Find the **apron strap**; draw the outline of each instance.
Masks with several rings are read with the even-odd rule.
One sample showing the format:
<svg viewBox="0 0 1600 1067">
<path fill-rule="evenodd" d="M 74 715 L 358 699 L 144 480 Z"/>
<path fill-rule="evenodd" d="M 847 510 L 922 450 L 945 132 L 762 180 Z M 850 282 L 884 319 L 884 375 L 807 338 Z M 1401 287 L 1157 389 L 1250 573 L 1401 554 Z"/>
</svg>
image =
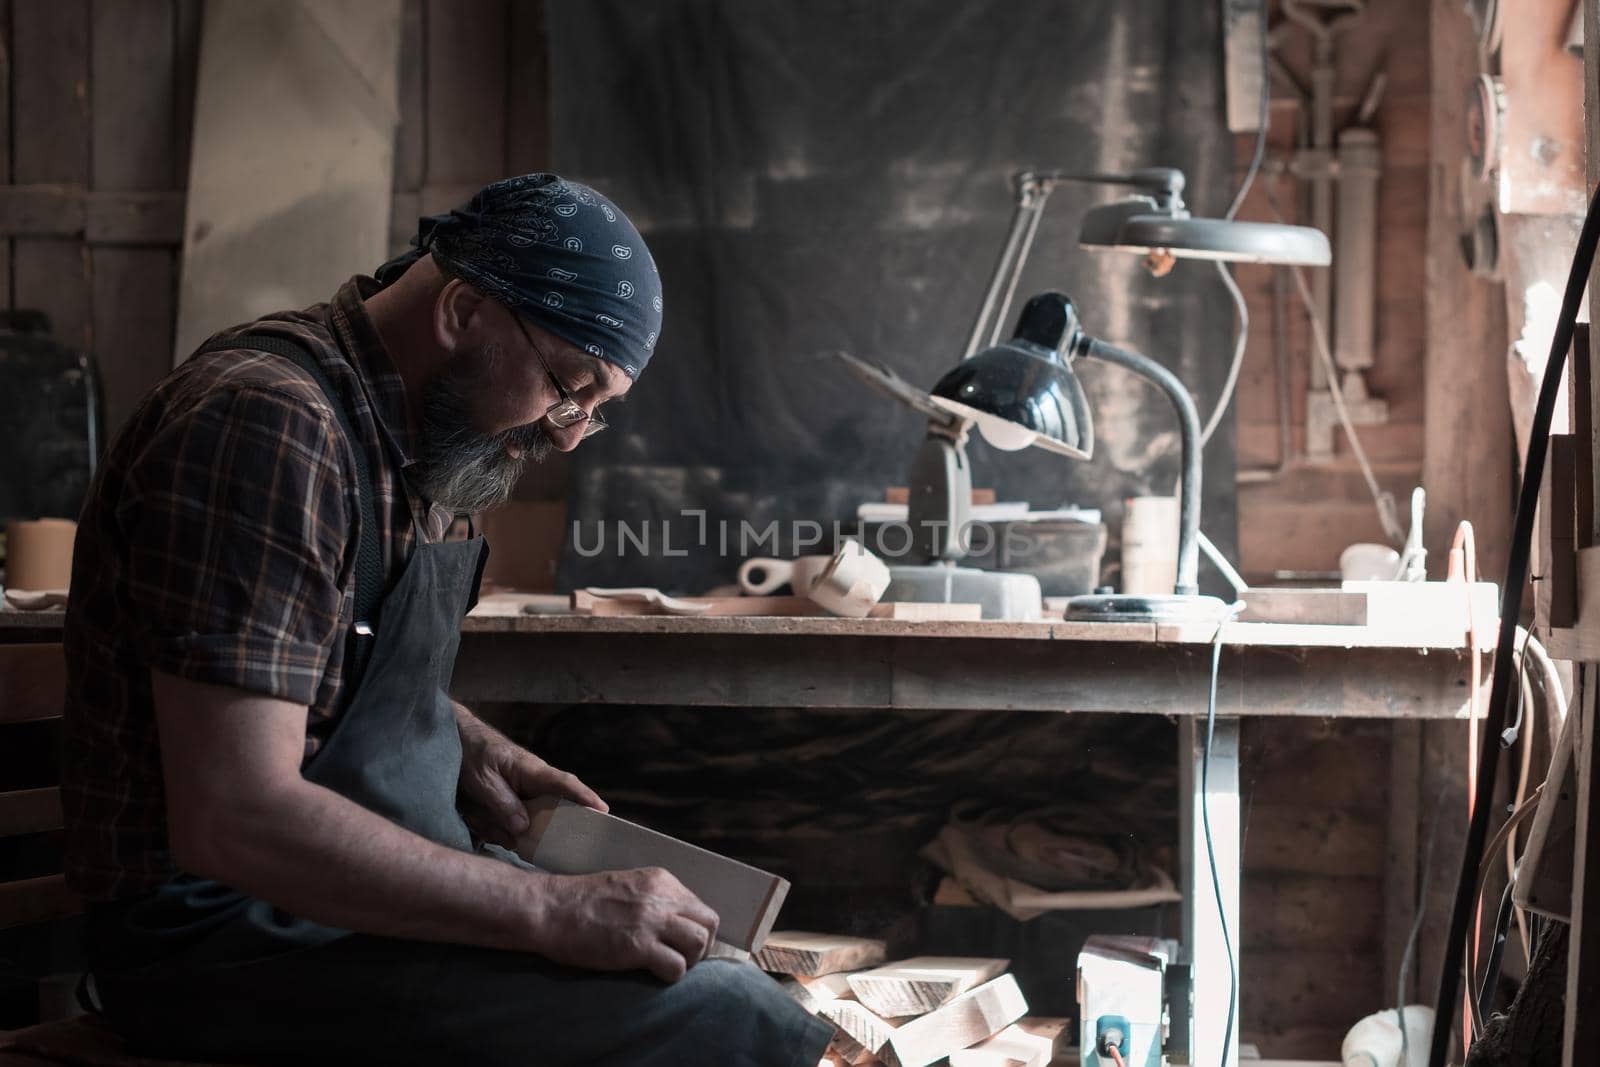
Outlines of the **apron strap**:
<svg viewBox="0 0 1600 1067">
<path fill-rule="evenodd" d="M 368 637 L 375 627 L 375 617 L 383 590 L 383 573 L 372 476 L 360 440 L 354 429 L 348 406 L 310 350 L 300 343 L 282 337 L 258 334 L 247 334 L 209 343 L 198 350 L 196 355 L 223 350 L 243 350 L 262 351 L 288 359 L 305 371 L 314 379 L 329 401 L 350 447 L 355 467 L 361 519 L 361 530 L 356 565 L 353 619 L 356 635 Z M 357 640 L 358 669 L 371 642 Z"/>
</svg>

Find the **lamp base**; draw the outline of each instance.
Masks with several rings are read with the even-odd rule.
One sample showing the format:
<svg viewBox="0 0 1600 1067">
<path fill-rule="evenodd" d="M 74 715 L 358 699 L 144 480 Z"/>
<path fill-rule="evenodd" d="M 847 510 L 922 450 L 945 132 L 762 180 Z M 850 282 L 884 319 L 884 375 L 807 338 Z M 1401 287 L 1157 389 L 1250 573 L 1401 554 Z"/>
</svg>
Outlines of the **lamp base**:
<svg viewBox="0 0 1600 1067">
<path fill-rule="evenodd" d="M 1228 612 L 1228 605 L 1218 597 L 1195 595 L 1094 594 L 1071 597 L 1067 605 L 1064 619 L 1071 621 L 1131 622 L 1220 622 Z"/>
<path fill-rule="evenodd" d="M 1030 574 L 987 571 L 945 563 L 922 565 L 893 565 L 889 568 L 891 580 L 882 600 L 887 602 L 950 603 L 978 603 L 982 609 L 982 618 L 988 620 L 1037 621 L 1042 615 L 1042 593 L 1038 579 Z"/>
</svg>

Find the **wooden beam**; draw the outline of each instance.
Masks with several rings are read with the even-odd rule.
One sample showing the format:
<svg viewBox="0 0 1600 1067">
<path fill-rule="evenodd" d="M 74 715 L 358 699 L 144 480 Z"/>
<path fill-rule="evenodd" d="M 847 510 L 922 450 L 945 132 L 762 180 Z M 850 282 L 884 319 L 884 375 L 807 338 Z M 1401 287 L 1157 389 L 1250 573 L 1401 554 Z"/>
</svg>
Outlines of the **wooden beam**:
<svg viewBox="0 0 1600 1067">
<path fill-rule="evenodd" d="M 593 704 L 687 704 L 716 707 L 832 707 L 1130 712 L 1203 717 L 1210 674 L 1208 646 L 1084 640 L 1064 641 L 950 638 L 633 632 L 622 642 L 611 632 L 549 630 L 538 634 L 538 659 L 529 659 L 530 638 L 524 634 L 468 632 L 462 638 L 452 691 L 461 701 Z M 1464 656 L 1406 649 L 1228 647 L 1219 684 L 1218 714 L 1332 717 L 1455 718 L 1464 715 L 1469 673 Z"/>
<path fill-rule="evenodd" d="M 12 114 L 28 118 L 12 129 L 13 181 L 22 184 L 86 185 L 90 177 L 90 138 L 88 99 L 90 40 L 89 0 L 54 0 L 12 6 Z M 14 240 L 13 307 L 43 310 L 52 323 L 54 336 L 76 349 L 89 350 L 92 345 L 90 274 L 88 258 L 77 240 L 27 237 Z"/>
<path fill-rule="evenodd" d="M 0 237 L 36 237 L 81 238 L 92 244 L 175 246 L 182 244 L 184 199 L 181 192 L 91 192 L 78 185 L 37 184 L 33 185 L 0 185 Z"/>
</svg>

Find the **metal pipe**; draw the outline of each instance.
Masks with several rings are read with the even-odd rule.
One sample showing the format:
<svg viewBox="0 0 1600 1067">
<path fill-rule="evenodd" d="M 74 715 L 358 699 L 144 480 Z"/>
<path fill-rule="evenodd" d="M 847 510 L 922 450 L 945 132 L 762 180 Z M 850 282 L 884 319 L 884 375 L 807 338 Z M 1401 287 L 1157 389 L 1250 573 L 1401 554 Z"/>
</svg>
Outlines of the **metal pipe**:
<svg viewBox="0 0 1600 1067">
<path fill-rule="evenodd" d="M 1335 316 L 1333 324 L 1334 355 L 1347 396 L 1361 386 L 1361 396 L 1366 394 L 1359 375 L 1373 365 L 1377 209 L 1380 168 L 1379 138 L 1375 131 L 1361 127 L 1343 130 L 1338 139 L 1337 231 L 1334 270 Z"/>
<path fill-rule="evenodd" d="M 1177 575 L 1174 592 L 1181 596 L 1197 594 L 1198 542 L 1202 477 L 1199 416 L 1192 398 L 1178 377 L 1160 363 L 1146 356 L 1087 336 L 1079 338 L 1078 353 L 1121 366 L 1154 382 L 1167 394 L 1177 412 L 1181 435 L 1180 519 Z"/>
</svg>

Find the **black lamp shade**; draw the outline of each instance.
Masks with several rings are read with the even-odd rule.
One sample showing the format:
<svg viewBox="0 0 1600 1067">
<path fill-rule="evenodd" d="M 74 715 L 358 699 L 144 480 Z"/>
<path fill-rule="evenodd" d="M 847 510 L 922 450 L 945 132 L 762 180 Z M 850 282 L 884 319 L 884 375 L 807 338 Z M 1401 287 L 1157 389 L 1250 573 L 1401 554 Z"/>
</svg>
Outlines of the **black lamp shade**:
<svg viewBox="0 0 1600 1067">
<path fill-rule="evenodd" d="M 1071 367 L 1059 351 L 1022 337 L 1015 338 L 965 359 L 941 378 L 930 393 L 934 402 L 960 416 L 974 420 L 986 440 L 996 448 L 1011 451 L 1033 446 L 1078 459 L 1090 459 L 1093 445 L 1092 423 L 1086 397 Z"/>
</svg>

